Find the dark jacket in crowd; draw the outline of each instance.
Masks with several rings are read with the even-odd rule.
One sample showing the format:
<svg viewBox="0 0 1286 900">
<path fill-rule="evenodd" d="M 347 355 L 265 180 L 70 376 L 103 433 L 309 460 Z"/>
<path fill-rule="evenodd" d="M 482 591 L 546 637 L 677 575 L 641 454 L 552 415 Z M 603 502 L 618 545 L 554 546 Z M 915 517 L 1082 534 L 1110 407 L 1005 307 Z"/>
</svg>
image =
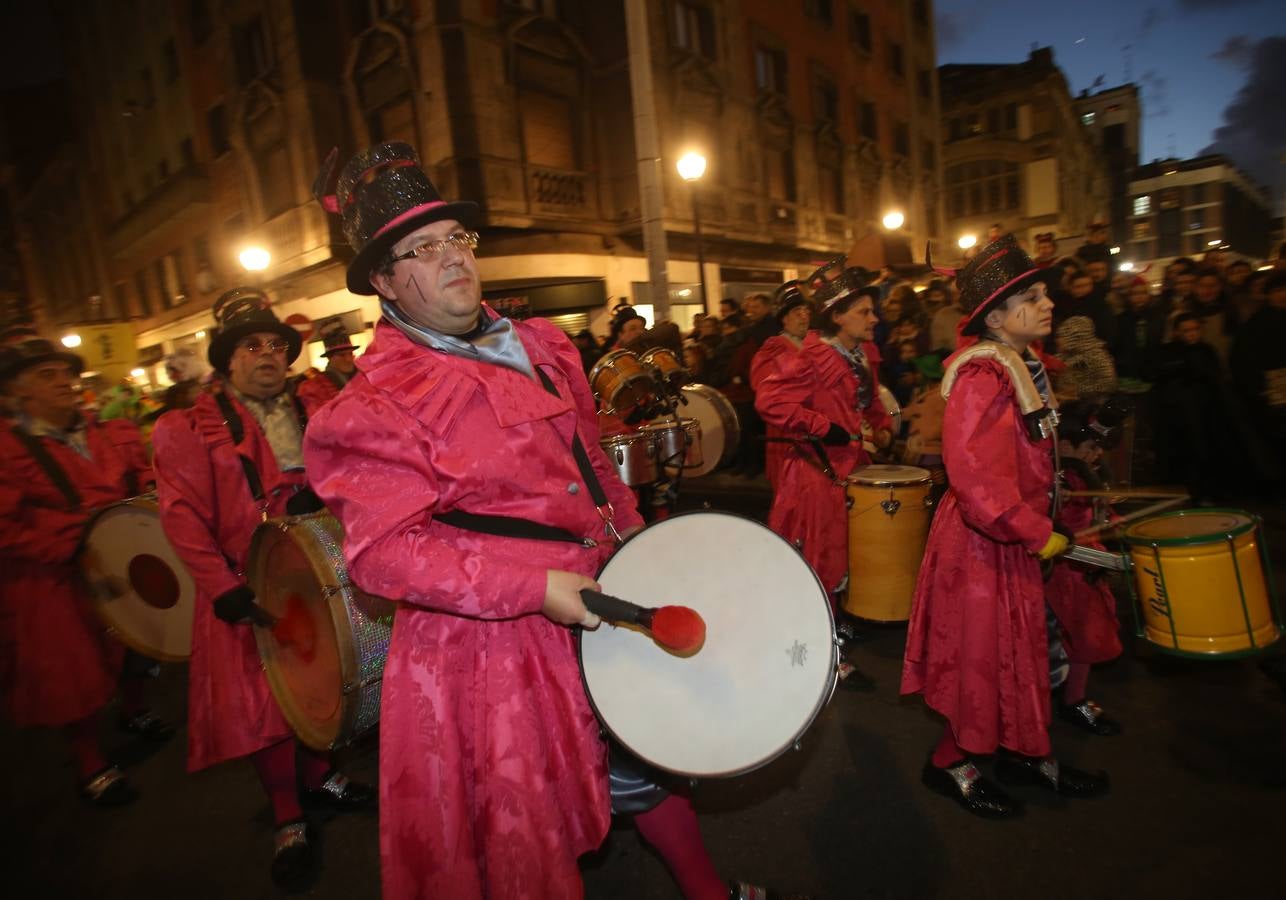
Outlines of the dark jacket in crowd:
<svg viewBox="0 0 1286 900">
<path fill-rule="evenodd" d="M 1129 308 L 1115 317 L 1115 340 L 1108 346 L 1115 360 L 1118 377 L 1136 379 L 1147 382 L 1153 380 L 1158 355 L 1165 340 L 1166 317 L 1157 307 L 1149 307 L 1140 314 Z"/>
<path fill-rule="evenodd" d="M 1114 344 L 1116 336 L 1116 325 L 1115 314 L 1106 298 L 1108 286 L 1100 283 L 1084 298 L 1075 299 L 1066 291 L 1060 291 L 1051 296 L 1055 305 L 1053 317 L 1055 330 L 1063 320 L 1077 315 L 1089 317 L 1094 323 L 1096 336 L 1110 347 Z"/>
</svg>

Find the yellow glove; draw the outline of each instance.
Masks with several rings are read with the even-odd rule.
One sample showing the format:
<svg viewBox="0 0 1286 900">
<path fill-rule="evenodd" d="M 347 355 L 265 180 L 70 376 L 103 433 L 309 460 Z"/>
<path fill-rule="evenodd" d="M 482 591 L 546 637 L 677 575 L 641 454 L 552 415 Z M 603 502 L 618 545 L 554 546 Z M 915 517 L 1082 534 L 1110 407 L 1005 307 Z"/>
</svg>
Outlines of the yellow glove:
<svg viewBox="0 0 1286 900">
<path fill-rule="evenodd" d="M 1058 532 L 1053 532 L 1042 549 L 1036 554 L 1042 561 L 1049 560 L 1066 552 L 1069 547 L 1070 543 L 1066 536 Z"/>
</svg>

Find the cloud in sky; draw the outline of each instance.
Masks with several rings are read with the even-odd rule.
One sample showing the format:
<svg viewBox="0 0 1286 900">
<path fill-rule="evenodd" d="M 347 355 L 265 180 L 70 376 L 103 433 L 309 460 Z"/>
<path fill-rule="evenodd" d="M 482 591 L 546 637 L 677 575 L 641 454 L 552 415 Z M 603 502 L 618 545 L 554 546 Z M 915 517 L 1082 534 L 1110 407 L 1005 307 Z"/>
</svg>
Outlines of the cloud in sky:
<svg viewBox="0 0 1286 900">
<path fill-rule="evenodd" d="M 1203 149 L 1202 153 L 1223 153 L 1258 181 L 1271 186 L 1274 202 L 1286 185 L 1281 155 L 1286 148 L 1286 118 L 1279 113 L 1286 77 L 1286 36 L 1273 36 L 1261 40 L 1248 50 L 1247 80 L 1223 112 L 1222 123 L 1214 132 L 1214 141 Z"/>
<path fill-rule="evenodd" d="M 1233 35 L 1226 39 L 1225 43 L 1216 51 L 1211 54 L 1211 58 L 1230 64 L 1238 68 L 1246 68 L 1252 63 L 1256 42 L 1245 35 Z"/>
</svg>

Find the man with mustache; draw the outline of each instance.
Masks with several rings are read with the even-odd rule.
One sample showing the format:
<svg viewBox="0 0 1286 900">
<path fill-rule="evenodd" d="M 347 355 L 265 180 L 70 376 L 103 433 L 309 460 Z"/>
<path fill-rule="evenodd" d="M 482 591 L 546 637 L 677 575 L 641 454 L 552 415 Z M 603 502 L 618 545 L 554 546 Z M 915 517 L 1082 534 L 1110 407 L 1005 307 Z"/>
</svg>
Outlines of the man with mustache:
<svg viewBox="0 0 1286 900">
<path fill-rule="evenodd" d="M 1051 333 L 1053 304 L 1044 291 L 1048 270 L 1037 268 L 1009 234 L 983 247 L 956 278 L 966 316 L 961 337 L 975 343 L 951 356 L 941 387 L 947 402 L 943 428 L 943 458 L 950 486 L 934 517 L 920 571 L 907 637 L 901 691 L 921 694 L 927 705 L 946 719 L 942 735 L 921 774 L 930 789 L 956 800 L 975 815 L 997 818 L 1013 815 L 1019 807 L 999 786 L 982 776 L 969 756 L 997 754 L 996 775 L 1007 783 L 1036 785 L 1068 797 L 1094 796 L 1107 790 L 1107 777 L 1063 766 L 1051 755 L 1049 643 L 1041 563 L 1065 552 L 1069 540 L 1054 529 L 1050 499 L 1054 476 L 1055 405 L 1048 377 L 1030 345 Z"/>
<path fill-rule="evenodd" d="M 329 758 L 296 742 L 263 673 L 252 627 L 258 608 L 243 575 L 252 534 L 261 521 L 287 513 L 289 500 L 304 489 L 303 413 L 287 389 L 287 370 L 302 348 L 298 332 L 277 320 L 265 293 L 244 286 L 225 292 L 214 306 L 217 331 L 207 353 L 217 377 L 191 408 L 162 415 L 153 434 L 159 500 L 164 530 L 197 586 L 189 682 L 188 770 L 197 771 L 223 761 L 247 757 L 254 766 L 271 803 L 276 829 L 272 877 L 283 888 L 298 889 L 309 883 L 317 866 L 301 806 L 301 798 L 344 811 L 369 805 L 375 792 L 333 771 Z"/>
</svg>

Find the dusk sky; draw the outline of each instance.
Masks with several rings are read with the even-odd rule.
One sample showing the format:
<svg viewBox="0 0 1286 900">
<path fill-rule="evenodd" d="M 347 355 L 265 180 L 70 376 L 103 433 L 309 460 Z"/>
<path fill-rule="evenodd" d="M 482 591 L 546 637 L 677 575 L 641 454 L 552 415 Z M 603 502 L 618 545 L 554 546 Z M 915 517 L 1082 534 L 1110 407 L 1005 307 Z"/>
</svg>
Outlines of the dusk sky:
<svg viewBox="0 0 1286 900">
<path fill-rule="evenodd" d="M 1219 147 L 1233 154 L 1240 165 L 1261 179 L 1276 181 L 1276 199 L 1285 187 L 1280 158 L 1286 151 L 1286 119 L 1281 106 L 1286 97 L 1286 4 L 1279 0 L 1077 0 L 1041 3 L 1030 0 L 937 0 L 938 63 L 1018 62 L 1026 58 L 1033 44 L 1053 46 L 1055 61 L 1062 69 L 1074 94 L 1091 87 L 1100 75 L 1104 80 L 1097 90 L 1133 80 L 1141 86 L 1143 110 L 1141 162 L 1172 155 L 1182 158 L 1198 155 L 1216 141 L 1215 130 L 1225 123 L 1225 112 L 1241 95 L 1249 109 L 1238 107 Z"/>
</svg>

